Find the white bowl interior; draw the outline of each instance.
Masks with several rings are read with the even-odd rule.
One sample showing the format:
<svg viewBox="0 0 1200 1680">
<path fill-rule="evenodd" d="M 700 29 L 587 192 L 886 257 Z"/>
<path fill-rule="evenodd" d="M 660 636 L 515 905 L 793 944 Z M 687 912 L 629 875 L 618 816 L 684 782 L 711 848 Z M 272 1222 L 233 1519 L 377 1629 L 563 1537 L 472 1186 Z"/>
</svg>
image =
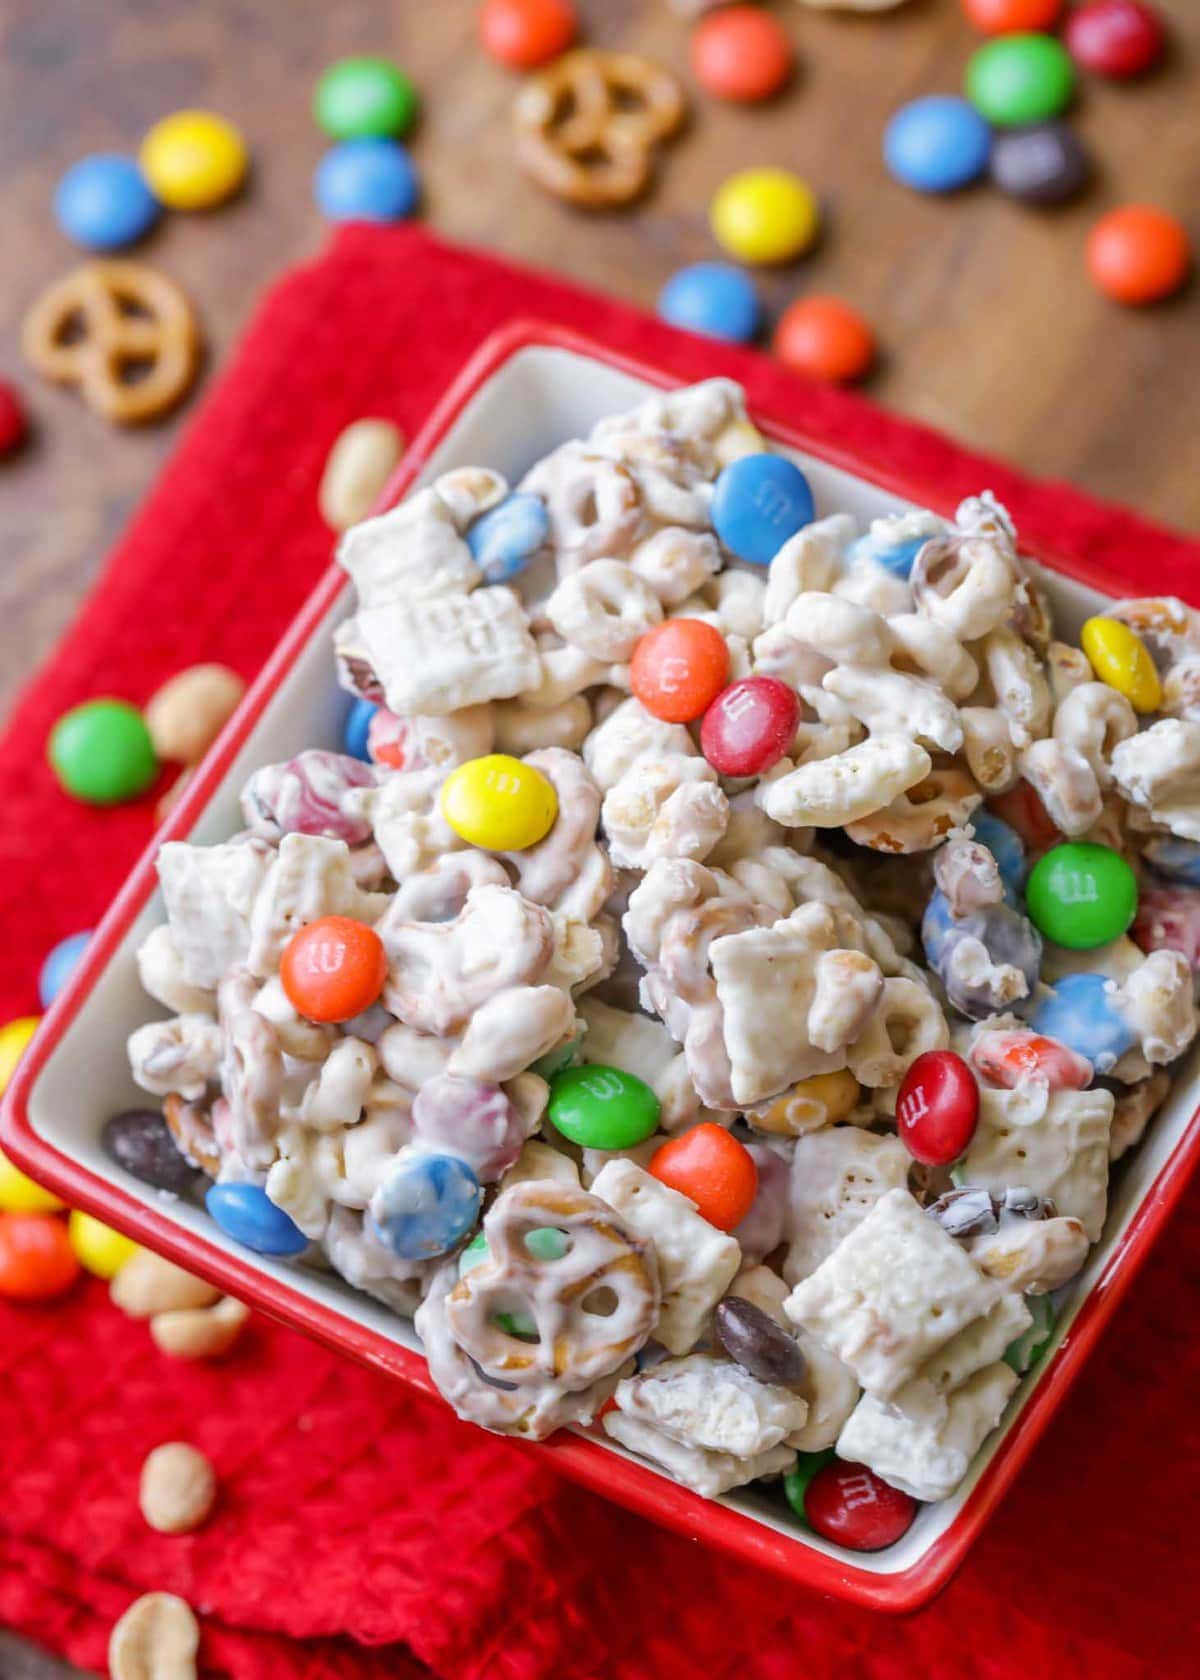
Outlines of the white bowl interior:
<svg viewBox="0 0 1200 1680">
<path fill-rule="evenodd" d="M 146 1101 L 131 1080 L 124 1052 L 127 1035 L 156 1011 L 137 982 L 134 953 L 147 931 L 163 917 L 160 896 L 154 893 L 139 915 L 47 1062 L 30 1096 L 29 1117 L 36 1134 L 92 1172 L 282 1282 L 298 1296 L 307 1296 L 404 1348 L 420 1349 L 410 1324 L 335 1277 L 252 1254 L 230 1241 L 203 1212 L 134 1180 L 111 1161 L 98 1144 L 103 1121 L 113 1112 Z M 656 388 L 639 379 L 560 347 L 529 347 L 515 353 L 467 404 L 423 469 L 418 485 L 453 467 L 476 463 L 497 468 L 513 481 L 560 442 L 587 433 L 598 419 L 634 405 Z M 240 826 L 238 792 L 252 770 L 315 745 L 338 745 L 348 698 L 336 687 L 330 639 L 333 626 L 351 609 L 348 589 L 280 684 L 223 783 L 188 837 L 204 844 L 224 839 Z M 1196 1053 L 1139 1148 L 1115 1176 L 1105 1230 L 1058 1321 L 1052 1347 L 1067 1337 L 1081 1304 L 1102 1274 L 1130 1220 L 1174 1148 L 1199 1101 Z M 910 1568 L 950 1524 L 1035 1385 L 1045 1360 L 1025 1381 L 955 1497 L 924 1509 L 906 1538 L 883 1554 L 849 1554 L 796 1527 L 778 1501 L 757 1492 L 730 1495 L 724 1501 L 798 1541 L 882 1575 Z M 820 515 L 849 510 L 861 523 L 909 504 L 806 453 L 792 453 L 811 481 Z M 1105 597 L 1043 570 L 1059 628 L 1072 634 Z"/>
</svg>

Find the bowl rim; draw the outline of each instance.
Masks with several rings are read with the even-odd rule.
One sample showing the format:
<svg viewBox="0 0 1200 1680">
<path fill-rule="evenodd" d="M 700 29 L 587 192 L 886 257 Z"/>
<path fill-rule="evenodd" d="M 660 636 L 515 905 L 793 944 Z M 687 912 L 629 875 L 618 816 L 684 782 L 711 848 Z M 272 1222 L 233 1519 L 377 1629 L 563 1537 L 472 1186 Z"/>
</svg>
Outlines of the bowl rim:
<svg viewBox="0 0 1200 1680">
<path fill-rule="evenodd" d="M 513 1442 L 518 1448 L 535 1449 L 578 1483 L 659 1523 L 806 1586 L 875 1610 L 902 1614 L 922 1607 L 946 1585 L 1042 1436 L 1184 1190 L 1200 1156 L 1200 1105 L 1182 1125 L 1180 1140 L 1146 1190 L 1076 1314 L 1073 1325 L 1047 1363 L 958 1512 L 910 1566 L 890 1573 L 865 1570 L 809 1544 L 803 1531 L 782 1534 L 748 1513 L 704 1498 L 597 1440 L 564 1431 L 542 1443 Z M 216 793 L 289 668 L 348 585 L 332 559 L 163 825 L 157 829 L 100 922 L 73 974 L 43 1019 L 0 1104 L 0 1141 L 12 1160 L 64 1198 L 282 1322 L 440 1399 L 422 1356 L 256 1267 L 253 1257 L 229 1253 L 75 1160 L 33 1130 L 29 1102 L 41 1072 L 157 884 L 155 860 L 163 842 L 186 836 Z M 681 382 L 666 369 L 598 342 L 575 330 L 530 318 L 511 321 L 483 341 L 443 393 L 379 497 L 377 512 L 401 499 L 471 399 L 515 356 L 528 349 L 565 350 L 665 390 Z M 905 500 L 930 505 L 927 486 L 916 492 L 903 476 L 803 428 L 755 413 L 755 424 L 774 442 L 805 452 Z M 1139 586 L 1135 565 L 1124 578 L 1022 539 L 1022 548 L 1050 570 L 1111 594 L 1115 583 Z"/>
</svg>

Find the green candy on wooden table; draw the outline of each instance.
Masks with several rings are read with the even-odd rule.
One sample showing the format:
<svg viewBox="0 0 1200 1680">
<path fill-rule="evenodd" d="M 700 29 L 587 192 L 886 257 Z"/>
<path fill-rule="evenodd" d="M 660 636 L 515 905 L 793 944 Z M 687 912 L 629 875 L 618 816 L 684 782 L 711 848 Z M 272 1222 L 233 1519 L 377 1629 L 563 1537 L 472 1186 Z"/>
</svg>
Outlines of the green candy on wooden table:
<svg viewBox="0 0 1200 1680">
<path fill-rule="evenodd" d="M 1129 863 L 1113 849 L 1089 842 L 1067 842 L 1051 849 L 1035 865 L 1026 884 L 1026 904 L 1031 919 L 1045 937 L 1070 949 L 1085 950 L 1105 945 L 1124 934 L 1134 919 L 1138 900 L 1137 880 Z"/>
<path fill-rule="evenodd" d="M 159 766 L 146 722 L 140 712 L 128 702 L 114 699 L 97 699 L 78 706 L 59 719 L 51 733 L 48 746 L 48 759 L 63 789 L 86 804 L 111 805 L 133 799 L 146 790 L 157 777 Z"/>
<path fill-rule="evenodd" d="M 351 57 L 339 61 L 329 67 L 320 78 L 314 96 L 313 113 L 319 127 L 334 140 L 370 137 L 399 138 L 411 128 L 417 109 L 417 94 L 412 82 L 390 61 L 376 57 Z"/>
<path fill-rule="evenodd" d="M 552 1082 L 548 1108 L 549 1120 L 566 1138 L 584 1148 L 618 1150 L 632 1147 L 650 1137 L 658 1127 L 660 1101 L 648 1084 L 630 1073 L 592 1063 L 564 1070 Z"/>
<path fill-rule="evenodd" d="M 1000 36 L 978 49 L 968 62 L 964 87 L 969 100 L 987 121 L 1002 128 L 1046 121 L 1060 114 L 1071 101 L 1075 83 L 1074 65 L 1065 48 L 1051 36 L 1031 33 Z"/>
</svg>

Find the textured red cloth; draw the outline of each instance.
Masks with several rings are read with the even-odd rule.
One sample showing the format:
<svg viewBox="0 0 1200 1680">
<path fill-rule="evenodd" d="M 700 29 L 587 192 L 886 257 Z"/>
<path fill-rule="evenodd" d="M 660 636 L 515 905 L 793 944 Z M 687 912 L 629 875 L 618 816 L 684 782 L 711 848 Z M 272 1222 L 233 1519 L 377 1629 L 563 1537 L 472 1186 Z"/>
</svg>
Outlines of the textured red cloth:
<svg viewBox="0 0 1200 1680">
<path fill-rule="evenodd" d="M 510 1677 L 514 1680 L 693 1680 L 943 1676 L 1124 1678 L 1195 1674 L 1194 1510 L 1200 1494 L 1198 1198 L 1191 1195 L 1112 1326 L 1103 1349 L 960 1574 L 933 1607 L 900 1622 L 812 1597 L 665 1533 L 556 1478 L 545 1452 L 496 1441 L 453 1420 L 447 1411 L 292 1334 L 259 1322 L 227 1364 L 213 1368 L 171 1363 L 90 1284 L 57 1310 L 0 1310 L 0 1621 L 99 1669 L 110 1624 L 137 1591 L 175 1589 L 202 1613 L 206 1668 L 240 1677 Z M 1059 486 L 1038 485 L 845 393 L 804 385 L 762 358 L 682 336 L 617 303 L 435 241 L 419 230 L 346 229 L 322 258 L 274 288 L 54 661 L 19 704 L 0 757 L 0 1019 L 33 1009 L 39 957 L 60 937 L 94 921 L 150 832 L 152 802 L 92 813 L 61 797 L 42 762 L 45 734 L 63 708 L 97 692 L 144 700 L 164 676 L 197 659 L 221 659 L 251 675 L 326 563 L 331 543 L 316 514 L 314 491 L 328 447 L 344 424 L 363 413 L 393 415 L 411 434 L 457 367 L 487 332 L 518 313 L 560 321 L 665 364 L 682 379 L 727 371 L 746 381 L 754 405 L 904 474 L 939 504 L 989 485 L 1011 506 L 1025 536 L 1098 566 L 1133 549 L 1156 589 L 1195 574 L 1200 546 Z M 154 1536 L 136 1513 L 137 1468 L 152 1445 L 175 1436 L 196 1441 L 218 1467 L 222 1502 L 208 1527 L 187 1539 Z"/>
</svg>

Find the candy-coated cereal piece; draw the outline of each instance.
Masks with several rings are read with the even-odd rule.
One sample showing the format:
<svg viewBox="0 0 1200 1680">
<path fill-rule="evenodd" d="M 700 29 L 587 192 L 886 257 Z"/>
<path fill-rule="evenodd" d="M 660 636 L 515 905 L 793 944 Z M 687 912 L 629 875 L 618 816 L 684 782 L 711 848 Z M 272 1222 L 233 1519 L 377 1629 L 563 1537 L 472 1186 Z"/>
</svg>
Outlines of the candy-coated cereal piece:
<svg viewBox="0 0 1200 1680">
<path fill-rule="evenodd" d="M 381 940 L 372 928 L 349 917 L 329 915 L 302 927 L 287 944 L 280 963 L 280 977 L 285 993 L 297 1012 L 310 1020 L 324 1022 L 347 1022 L 376 1003 L 387 976 L 387 956 Z"/>
<path fill-rule="evenodd" d="M 1090 1063 L 1063 1044 L 1045 1036 L 1020 1030 L 983 1032 L 971 1049 L 971 1063 L 990 1084 L 1012 1089 L 1026 1080 L 1042 1083 L 1050 1090 L 1083 1090 L 1091 1083 L 1093 1072 Z"/>
<path fill-rule="evenodd" d="M 677 327 L 729 342 L 747 343 L 755 337 L 761 321 L 761 305 L 753 282 L 740 270 L 728 264 L 717 262 L 700 262 L 679 270 L 666 282 L 659 294 L 657 309 L 660 318 Z"/>
<path fill-rule="evenodd" d="M 1034 1032 L 1055 1039 L 1093 1064 L 1099 1074 L 1105 1074 L 1137 1041 L 1137 1033 L 1112 1005 L 1110 983 L 1102 973 L 1078 972 L 1064 975 L 1051 990 L 1040 996 L 1030 1014 L 1029 1023 Z"/>
<path fill-rule="evenodd" d="M 1138 713 L 1151 713 L 1158 710 L 1162 700 L 1162 685 L 1152 658 L 1142 639 L 1123 621 L 1098 615 L 1086 621 L 1080 633 L 1080 643 L 1098 679 L 1121 693 Z"/>
<path fill-rule="evenodd" d="M 79 1265 L 69 1239 L 66 1222 L 51 1215 L 31 1213 L 2 1213 L 0 1217 L 0 1297 L 15 1300 L 32 1301 L 49 1299 L 64 1293 L 79 1277 Z"/>
<path fill-rule="evenodd" d="M 308 1240 L 285 1211 L 271 1202 L 263 1188 L 251 1183 L 231 1182 L 211 1185 L 204 1200 L 210 1215 L 218 1226 L 237 1243 L 259 1253 L 283 1257 L 298 1255 L 308 1246 Z"/>
<path fill-rule="evenodd" d="M 742 456 L 724 469 L 716 481 L 711 513 L 714 528 L 722 544 L 739 558 L 760 566 L 768 566 L 782 545 L 815 518 L 815 501 L 806 477 L 796 465 L 782 456 L 764 453 Z"/>
<path fill-rule="evenodd" d="M 875 356 L 875 343 L 871 327 L 860 313 L 838 298 L 826 296 L 809 296 L 797 300 L 785 311 L 776 328 L 772 347 L 777 357 L 793 371 L 812 378 L 832 383 L 848 383 L 860 379 L 869 371 Z"/>
<path fill-rule="evenodd" d="M 342 141 L 331 148 L 320 161 L 314 179 L 314 195 L 320 211 L 333 221 L 356 220 L 390 222 L 408 217 L 416 207 L 420 189 L 417 174 L 405 147 L 396 141 L 375 136 Z"/>
<path fill-rule="evenodd" d="M 567 0 L 485 0 L 479 12 L 478 26 L 481 45 L 490 56 L 511 68 L 528 69 L 542 65 L 565 51 L 576 37 L 577 21 L 574 6 Z"/>
<path fill-rule="evenodd" d="M 138 1245 L 131 1239 L 107 1226 L 93 1216 L 79 1209 L 71 1210 L 68 1222 L 69 1241 L 76 1258 L 84 1269 L 98 1277 L 109 1281 L 139 1250 Z"/>
<path fill-rule="evenodd" d="M 735 777 L 762 775 L 784 756 L 795 735 L 800 716 L 800 700 L 795 691 L 776 677 L 758 675 L 744 678 L 724 689 L 705 711 L 701 728 L 701 748 L 706 759 L 721 775 Z"/>
<path fill-rule="evenodd" d="M 228 199 L 241 187 L 248 168 L 248 153 L 242 133 L 231 123 L 216 114 L 201 110 L 181 110 L 161 120 L 147 133 L 138 156 L 142 171 L 153 193 L 168 208 L 184 211 L 208 209 Z"/>
<path fill-rule="evenodd" d="M 382 1241 L 403 1260 L 431 1259 L 454 1248 L 477 1221 L 482 1201 L 482 1188 L 471 1166 L 458 1155 L 419 1151 L 405 1152 L 372 1202 L 370 1222 Z"/>
<path fill-rule="evenodd" d="M 595 1063 L 566 1068 L 552 1079 L 547 1113 L 551 1122 L 567 1139 L 583 1148 L 610 1150 L 630 1148 L 650 1137 L 657 1128 L 660 1110 L 659 1099 L 647 1083 L 627 1072 Z"/>
<path fill-rule="evenodd" d="M 691 62 L 693 73 L 704 91 L 716 98 L 737 102 L 752 103 L 768 99 L 781 90 L 791 77 L 794 66 L 794 51 L 789 37 L 775 17 L 753 5 L 736 5 L 716 11 L 696 24 L 691 41 Z"/>
<path fill-rule="evenodd" d="M 442 785 L 441 810 L 446 822 L 461 839 L 483 849 L 501 852 L 525 850 L 545 838 L 557 817 L 557 797 L 553 785 L 539 770 L 508 754 L 490 754 L 458 766 Z"/>
<path fill-rule="evenodd" d="M 892 1545 L 906 1533 L 916 1516 L 917 1503 L 910 1494 L 895 1489 L 863 1465 L 837 1460 L 817 1472 L 808 1485 L 804 1495 L 805 1517 L 814 1531 L 826 1539 L 856 1551 L 874 1552 Z"/>
<path fill-rule="evenodd" d="M 646 1168 L 650 1174 L 693 1201 L 702 1217 L 722 1231 L 733 1231 L 750 1211 L 758 1186 L 758 1169 L 747 1149 L 724 1128 L 712 1122 L 702 1122 L 659 1147 Z"/>
<path fill-rule="evenodd" d="M 1030 918 L 1046 937 L 1071 949 L 1091 949 L 1109 943 L 1128 930 L 1137 910 L 1138 891 L 1135 873 L 1122 855 L 1106 846 L 1085 842 L 1068 842 L 1049 851 L 1034 865 L 1026 885 L 1026 902 Z"/>
<path fill-rule="evenodd" d="M 0 380 L 0 459 L 15 452 L 25 438 L 27 425 L 24 407 L 17 390 L 6 381 Z"/>
<path fill-rule="evenodd" d="M 151 1109 L 129 1109 L 109 1117 L 102 1131 L 102 1144 L 107 1154 L 129 1173 L 146 1183 L 177 1195 L 187 1195 L 204 1183 L 204 1176 L 183 1154 L 161 1113 Z"/>
<path fill-rule="evenodd" d="M 318 126 L 333 140 L 363 137 L 401 137 L 411 128 L 417 109 L 417 93 L 410 79 L 392 62 L 379 56 L 346 57 L 327 68 L 318 81 L 314 96 L 313 113 Z"/>
<path fill-rule="evenodd" d="M 947 1166 L 964 1155 L 976 1131 L 979 1109 L 979 1090 L 968 1064 L 951 1050 L 936 1050 L 923 1053 L 912 1062 L 900 1086 L 895 1109 L 898 1135 L 915 1159 L 930 1166 Z"/>
<path fill-rule="evenodd" d="M 1096 287 L 1115 301 L 1129 305 L 1143 305 L 1163 300 L 1181 289 L 1193 263 L 1189 241 L 1181 221 L 1152 205 L 1130 204 L 1111 211 L 1097 221 L 1088 238 L 1086 253 L 1088 270 Z"/>
<path fill-rule="evenodd" d="M 1054 26 L 1063 10 L 1065 0 L 961 0 L 962 8 L 968 20 L 984 34 L 996 35 L 1048 30 Z"/>
<path fill-rule="evenodd" d="M 380 709 L 377 703 L 361 698 L 354 701 L 347 715 L 343 730 L 342 746 L 346 754 L 365 762 L 370 762 L 370 754 L 368 750 L 368 734 L 373 718 Z"/>
<path fill-rule="evenodd" d="M 647 632 L 638 641 L 631 661 L 630 678 L 633 694 L 653 716 L 672 723 L 685 723 L 701 716 L 727 682 L 729 671 L 729 649 L 720 631 L 699 619 L 669 619 Z"/>
<path fill-rule="evenodd" d="M 159 767 L 148 728 L 142 714 L 125 700 L 97 699 L 78 706 L 61 717 L 50 734 L 48 749 L 50 762 L 64 790 L 85 803 L 100 805 L 116 804 L 138 797 L 156 778 Z"/>
<path fill-rule="evenodd" d="M 134 159 L 117 154 L 97 154 L 81 159 L 64 173 L 55 192 L 54 211 L 60 230 L 77 245 L 89 250 L 106 252 L 119 250 L 140 240 L 157 221 L 161 208 Z"/>
<path fill-rule="evenodd" d="M 13 1019 L 0 1028 L 0 1094 L 5 1090 L 25 1049 L 32 1038 L 39 1023 L 39 1017 L 27 1016 Z"/>
<path fill-rule="evenodd" d="M 467 533 L 467 543 L 488 584 L 503 584 L 519 574 L 548 540 L 550 529 L 546 505 L 539 496 L 522 492 L 515 492 L 477 518 Z"/>
<path fill-rule="evenodd" d="M 1035 32 L 1001 36 L 978 48 L 966 65 L 965 93 L 984 119 L 1000 128 L 1039 122 L 1058 116 L 1068 105 L 1074 92 L 1075 72 L 1071 57 L 1056 38 Z"/>
<path fill-rule="evenodd" d="M 991 137 L 987 123 L 967 101 L 950 95 L 928 95 L 907 103 L 892 116 L 884 133 L 884 161 L 891 175 L 902 184 L 922 193 L 943 193 L 958 190 L 977 180 L 987 168 Z"/>
<path fill-rule="evenodd" d="M 77 965 L 91 937 L 91 930 L 86 930 L 67 937 L 56 944 L 47 955 L 40 969 L 38 982 L 39 998 L 43 1008 L 48 1008 L 58 994 Z"/>
<path fill-rule="evenodd" d="M 710 223 L 717 242 L 736 259 L 753 264 L 776 264 L 791 261 L 809 249 L 817 237 L 820 213 L 815 196 L 804 180 L 781 168 L 750 168 L 729 177 L 719 188 L 710 207 Z"/>
<path fill-rule="evenodd" d="M 0 1150 L 0 1212 L 17 1214 L 36 1214 L 53 1213 L 62 1210 L 65 1204 L 53 1193 L 30 1178 Z"/>
<path fill-rule="evenodd" d="M 1165 43 L 1165 31 L 1160 15 L 1143 0 L 1090 0 L 1087 4 L 1074 8 L 1068 16 L 1064 32 L 1065 45 L 1079 65 L 1094 74 L 1115 79 L 1123 79 L 1138 76 L 1156 65 L 1162 57 Z"/>
<path fill-rule="evenodd" d="M 1076 197 L 1089 182 L 1092 172 L 1090 156 L 1074 131 L 1063 121 L 1051 121 L 997 133 L 993 139 L 989 167 L 991 181 L 1000 191 L 1022 203 L 1038 207 L 1056 206 Z"/>
</svg>

